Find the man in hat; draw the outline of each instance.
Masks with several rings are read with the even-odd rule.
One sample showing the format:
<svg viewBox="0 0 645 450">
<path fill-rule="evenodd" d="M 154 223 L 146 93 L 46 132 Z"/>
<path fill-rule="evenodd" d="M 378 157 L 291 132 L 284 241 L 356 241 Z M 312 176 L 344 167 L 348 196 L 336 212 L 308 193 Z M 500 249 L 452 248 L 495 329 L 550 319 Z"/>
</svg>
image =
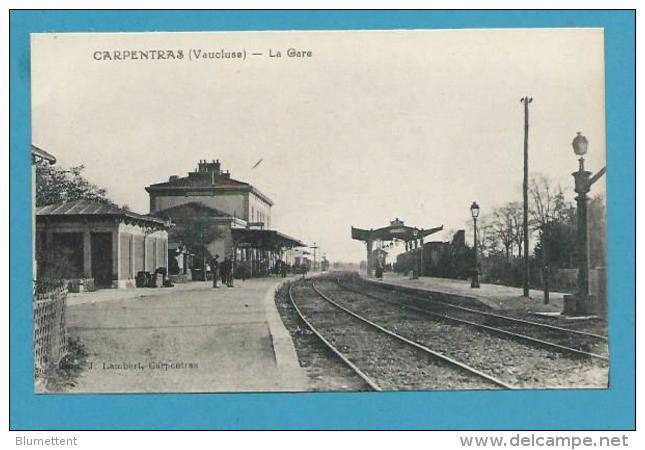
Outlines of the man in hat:
<svg viewBox="0 0 645 450">
<path fill-rule="evenodd" d="M 219 271 L 219 263 L 218 259 L 220 255 L 216 254 L 210 263 L 213 279 L 212 277 L 213 283 L 213 288 L 218 288 L 218 280 L 220 276 Z"/>
</svg>

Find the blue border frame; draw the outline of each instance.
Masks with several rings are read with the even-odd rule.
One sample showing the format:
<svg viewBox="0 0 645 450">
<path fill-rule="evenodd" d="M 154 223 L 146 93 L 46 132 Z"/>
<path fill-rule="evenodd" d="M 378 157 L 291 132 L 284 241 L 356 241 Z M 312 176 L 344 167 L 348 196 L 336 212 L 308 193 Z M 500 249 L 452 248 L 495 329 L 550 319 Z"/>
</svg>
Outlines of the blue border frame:
<svg viewBox="0 0 645 450">
<path fill-rule="evenodd" d="M 10 427 L 14 430 L 61 429 L 471 429 L 582 429 L 633 429 L 635 425 L 635 11 L 205 11 L 83 11 L 12 11 L 10 15 L 10 222 L 11 244 L 10 267 L 11 294 L 10 301 Z M 31 238 L 30 195 L 30 32 L 204 31 L 217 30 L 319 30 L 451 28 L 491 28 L 495 27 L 601 27 L 605 29 L 608 196 L 611 386 L 609 390 L 572 391 L 380 393 L 94 395 L 34 395 L 31 336 Z"/>
</svg>

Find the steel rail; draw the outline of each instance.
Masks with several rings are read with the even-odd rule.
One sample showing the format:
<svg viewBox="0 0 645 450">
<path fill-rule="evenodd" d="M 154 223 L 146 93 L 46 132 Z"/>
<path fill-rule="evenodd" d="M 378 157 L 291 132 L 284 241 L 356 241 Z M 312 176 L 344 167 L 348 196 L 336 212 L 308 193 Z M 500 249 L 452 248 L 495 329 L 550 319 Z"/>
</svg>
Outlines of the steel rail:
<svg viewBox="0 0 645 450">
<path fill-rule="evenodd" d="M 382 391 L 382 388 L 373 380 L 347 358 L 316 329 L 305 317 L 296 304 L 292 293 L 293 283 L 290 283 L 288 290 L 288 297 L 296 312 L 299 317 L 306 325 L 314 335 L 316 335 L 321 342 L 338 357 L 355 373 L 362 379 L 363 379 L 372 390 L 377 391 Z"/>
<path fill-rule="evenodd" d="M 505 389 L 517 389 L 516 387 L 506 383 L 481 371 L 433 350 L 419 343 L 406 338 L 379 325 L 342 306 L 320 291 L 316 286 L 315 281 L 312 280 L 311 286 L 319 296 L 334 306 L 348 314 L 390 336 L 445 362 L 457 367 L 471 374 L 473 374 Z"/>
<path fill-rule="evenodd" d="M 342 288 L 377 300 L 394 304 L 432 316 L 441 318 L 445 320 L 456 322 L 483 329 L 499 334 L 530 342 L 545 347 L 553 348 L 558 350 L 607 361 L 608 357 L 594 353 L 581 350 L 530 336 L 521 334 L 490 326 L 450 316 L 429 311 L 425 309 L 410 305 L 394 300 L 387 299 L 368 293 L 362 292 L 344 285 L 337 280 L 337 284 Z"/>
<path fill-rule="evenodd" d="M 414 294 L 407 294 L 416 297 L 421 300 L 436 303 L 450 308 L 462 310 L 468 312 L 514 322 L 538 327 L 551 329 L 567 333 L 580 335 L 606 341 L 608 341 L 607 337 L 602 335 L 568 328 L 521 319 L 511 317 L 466 307 L 430 298 L 424 298 L 417 296 Z M 396 286 L 388 285 L 388 287 L 392 286 L 392 290 L 396 290 Z M 337 283 L 341 285 L 340 280 L 337 279 Z"/>
</svg>

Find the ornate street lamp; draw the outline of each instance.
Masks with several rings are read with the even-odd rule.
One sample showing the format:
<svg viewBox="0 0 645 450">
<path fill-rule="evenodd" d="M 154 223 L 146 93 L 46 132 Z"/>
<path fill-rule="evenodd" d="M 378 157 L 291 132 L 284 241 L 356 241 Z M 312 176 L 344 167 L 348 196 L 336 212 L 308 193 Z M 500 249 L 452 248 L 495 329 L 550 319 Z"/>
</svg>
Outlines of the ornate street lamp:
<svg viewBox="0 0 645 450">
<path fill-rule="evenodd" d="M 477 219 L 479 215 L 480 210 L 479 205 L 475 202 L 473 202 L 470 208 L 474 224 L 474 267 L 471 284 L 471 288 L 480 288 L 479 279 L 478 256 L 478 248 L 477 225 Z"/>
<path fill-rule="evenodd" d="M 580 315 L 585 315 L 591 313 L 593 308 L 590 303 L 589 286 L 589 268 L 588 255 L 589 251 L 588 230 L 588 217 L 587 213 L 588 193 L 592 184 L 605 174 L 606 168 L 604 167 L 597 173 L 591 177 L 591 172 L 585 170 L 584 165 L 584 156 L 587 152 L 588 144 L 587 138 L 578 132 L 572 143 L 575 155 L 580 156 L 579 161 L 579 168 L 577 172 L 572 173 L 575 181 L 575 186 L 577 209 L 577 226 L 578 292 L 575 304 L 565 308 L 565 312 Z"/>
<path fill-rule="evenodd" d="M 574 153 L 579 156 L 584 156 L 587 152 L 588 145 L 588 141 L 586 137 L 581 134 L 581 132 L 577 132 L 576 137 L 572 140 L 572 145 L 574 149 Z"/>
</svg>

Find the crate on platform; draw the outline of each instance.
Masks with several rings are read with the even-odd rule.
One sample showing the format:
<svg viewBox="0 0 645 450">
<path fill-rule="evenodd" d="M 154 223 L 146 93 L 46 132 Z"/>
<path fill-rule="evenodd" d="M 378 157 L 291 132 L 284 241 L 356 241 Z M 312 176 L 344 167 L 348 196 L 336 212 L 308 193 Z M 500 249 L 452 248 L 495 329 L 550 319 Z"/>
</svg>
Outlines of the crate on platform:
<svg viewBox="0 0 645 450">
<path fill-rule="evenodd" d="M 150 273 L 149 276 L 148 283 L 148 287 L 154 288 L 158 288 L 163 287 L 164 276 L 160 273 Z"/>
<path fill-rule="evenodd" d="M 186 283 L 193 280 L 190 273 L 187 274 L 173 274 L 169 275 L 169 278 L 173 284 L 182 283 Z"/>
<path fill-rule="evenodd" d="M 94 278 L 80 278 L 76 279 L 69 279 L 65 280 L 67 284 L 67 288 L 70 293 L 75 293 L 92 292 L 96 291 Z"/>
</svg>

